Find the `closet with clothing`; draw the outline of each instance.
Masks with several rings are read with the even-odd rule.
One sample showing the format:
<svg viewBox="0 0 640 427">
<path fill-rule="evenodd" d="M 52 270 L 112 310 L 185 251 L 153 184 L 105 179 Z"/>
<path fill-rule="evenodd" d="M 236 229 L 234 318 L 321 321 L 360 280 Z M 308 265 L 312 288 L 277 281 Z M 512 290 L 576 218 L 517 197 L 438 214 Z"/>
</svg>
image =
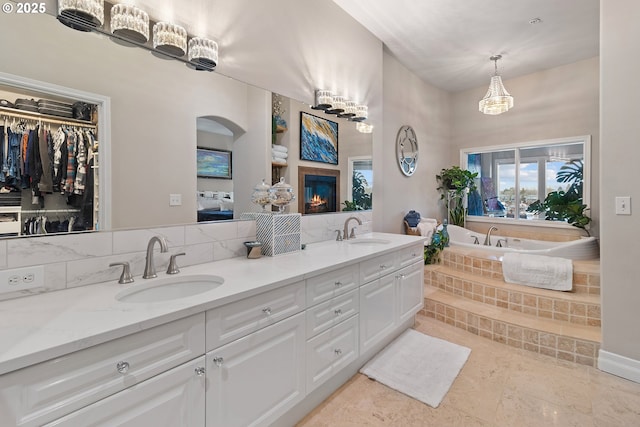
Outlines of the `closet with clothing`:
<svg viewBox="0 0 640 427">
<path fill-rule="evenodd" d="M 38 235 L 95 229 L 97 220 L 95 205 L 94 171 L 97 167 L 98 151 L 97 126 L 90 121 L 57 118 L 50 115 L 0 106 L 0 235 Z"/>
</svg>

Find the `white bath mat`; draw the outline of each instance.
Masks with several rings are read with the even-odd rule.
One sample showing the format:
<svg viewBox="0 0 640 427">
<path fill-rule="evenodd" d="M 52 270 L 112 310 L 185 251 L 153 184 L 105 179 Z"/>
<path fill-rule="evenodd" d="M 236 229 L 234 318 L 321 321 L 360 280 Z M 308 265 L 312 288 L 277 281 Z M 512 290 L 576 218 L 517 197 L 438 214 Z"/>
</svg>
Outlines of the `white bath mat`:
<svg viewBox="0 0 640 427">
<path fill-rule="evenodd" d="M 408 329 L 373 358 L 360 370 L 362 374 L 404 394 L 421 401 L 435 408 L 439 405 L 468 358 L 471 349 L 444 340 L 428 336 L 412 329 Z"/>
</svg>

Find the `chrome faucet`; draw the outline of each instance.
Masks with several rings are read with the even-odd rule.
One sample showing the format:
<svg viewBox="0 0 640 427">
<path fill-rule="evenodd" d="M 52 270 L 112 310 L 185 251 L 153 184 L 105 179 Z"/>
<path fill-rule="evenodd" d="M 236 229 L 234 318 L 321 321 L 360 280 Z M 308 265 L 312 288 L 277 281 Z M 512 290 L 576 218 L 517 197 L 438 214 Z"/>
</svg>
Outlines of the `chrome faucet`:
<svg viewBox="0 0 640 427">
<path fill-rule="evenodd" d="M 494 226 L 491 226 L 487 232 L 484 242 L 484 245 L 487 246 L 491 246 L 491 242 L 490 239 L 492 231 L 494 231 L 498 230 L 498 228 Z"/>
<path fill-rule="evenodd" d="M 351 238 L 355 238 L 355 232 L 352 230 L 351 234 L 349 234 L 349 228 L 348 230 L 349 221 L 353 219 L 357 221 L 359 225 L 362 225 L 362 221 L 358 218 L 354 216 L 351 216 L 345 220 L 343 234 L 343 240 L 347 240 Z"/>
<path fill-rule="evenodd" d="M 168 252 L 168 246 L 165 238 L 161 236 L 153 236 L 149 241 L 147 246 L 145 266 L 143 277 L 145 279 L 154 278 L 158 276 L 155 271 L 155 267 L 153 259 L 153 252 L 155 243 L 158 242 L 160 245 L 161 253 Z"/>
</svg>

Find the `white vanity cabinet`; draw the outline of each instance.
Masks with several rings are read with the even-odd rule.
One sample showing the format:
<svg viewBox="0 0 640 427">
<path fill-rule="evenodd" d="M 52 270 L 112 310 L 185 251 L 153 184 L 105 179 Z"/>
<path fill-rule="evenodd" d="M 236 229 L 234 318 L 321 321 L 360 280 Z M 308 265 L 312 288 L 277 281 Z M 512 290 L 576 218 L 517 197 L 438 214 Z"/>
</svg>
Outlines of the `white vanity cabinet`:
<svg viewBox="0 0 640 427">
<path fill-rule="evenodd" d="M 160 374 L 204 354 L 204 312 L 144 331 L 133 334 L 0 376 L 0 426 L 40 426 Z"/>
<path fill-rule="evenodd" d="M 392 253 L 383 255 L 361 263 L 360 270 L 360 276 L 363 283 L 360 289 L 360 352 L 365 353 L 386 338 L 395 328 L 415 315 L 423 306 L 424 267 L 423 263 L 422 246 L 415 245 Z"/>
<path fill-rule="evenodd" d="M 88 406 L 44 426 L 47 427 L 84 427 L 88 425 L 110 427 L 174 426 L 205 427 L 205 391 L 206 387 L 205 364 L 205 356 L 198 358 Z"/>
<path fill-rule="evenodd" d="M 206 427 L 224 427 L 269 425 L 305 397 L 305 314 L 300 313 L 209 352 L 206 356 L 207 379 L 208 385 L 206 400 Z"/>
</svg>

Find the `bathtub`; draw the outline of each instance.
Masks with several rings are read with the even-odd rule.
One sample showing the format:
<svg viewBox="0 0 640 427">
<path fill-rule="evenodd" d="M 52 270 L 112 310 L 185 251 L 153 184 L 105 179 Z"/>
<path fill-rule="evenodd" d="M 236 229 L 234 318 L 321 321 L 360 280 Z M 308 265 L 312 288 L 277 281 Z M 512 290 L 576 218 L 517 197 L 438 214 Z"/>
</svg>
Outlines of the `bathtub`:
<svg viewBox="0 0 640 427">
<path fill-rule="evenodd" d="M 550 256 L 566 258 L 574 260 L 587 260 L 599 258 L 599 246 L 596 237 L 583 237 L 576 240 L 565 242 L 558 242 L 544 241 L 520 238 L 507 237 L 491 234 L 491 246 L 484 246 L 485 235 L 454 225 L 450 225 L 447 227 L 450 237 L 450 245 L 460 247 L 464 247 L 474 249 L 480 249 L 500 256 L 506 252 L 516 252 Z M 502 247 L 495 246 L 501 238 Z M 476 236 L 479 244 L 473 244 Z"/>
</svg>

